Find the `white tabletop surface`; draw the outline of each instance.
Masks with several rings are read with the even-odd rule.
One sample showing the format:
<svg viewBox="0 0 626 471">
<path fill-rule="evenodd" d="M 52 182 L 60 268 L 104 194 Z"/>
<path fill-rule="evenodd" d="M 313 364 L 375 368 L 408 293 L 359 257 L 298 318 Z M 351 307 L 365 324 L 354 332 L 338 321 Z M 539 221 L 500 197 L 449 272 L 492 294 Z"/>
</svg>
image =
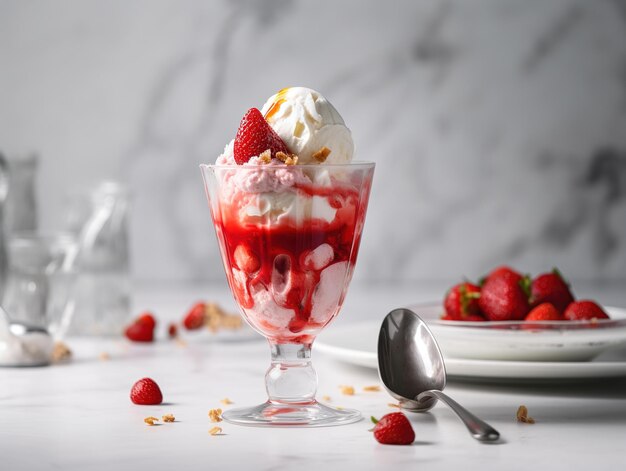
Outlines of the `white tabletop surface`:
<svg viewBox="0 0 626 471">
<path fill-rule="evenodd" d="M 323 354 L 313 356 L 319 379 L 318 396 L 328 395 L 334 405 L 360 409 L 366 419 L 350 425 L 324 428 L 274 429 L 243 427 L 221 422 L 223 436 L 211 436 L 207 431 L 214 426 L 206 416 L 209 409 L 258 404 L 265 399 L 263 377 L 269 361 L 268 345 L 262 338 L 238 342 L 221 341 L 204 332 L 185 335 L 186 347 L 162 337 L 151 345 L 132 344 L 122 339 L 66 339 L 74 354 L 70 363 L 40 368 L 0 369 L 0 470 L 9 471 L 40 469 L 84 470 L 125 469 L 252 469 L 256 471 L 278 469 L 424 469 L 537 470 L 562 469 L 622 469 L 626 464 L 626 379 L 600 380 L 579 384 L 537 384 L 449 383 L 446 392 L 500 431 L 503 438 L 499 444 L 487 445 L 474 441 L 456 417 L 442 404 L 427 414 L 408 414 L 417 434 L 413 446 L 386 446 L 378 444 L 371 435 L 369 417 L 395 411 L 387 405 L 393 400 L 384 392 L 364 392 L 363 386 L 379 384 L 377 371 L 338 363 Z M 441 285 L 423 285 L 406 287 L 354 286 L 335 325 L 382 318 L 392 307 L 440 298 Z M 179 319 L 187 307 L 197 299 L 212 299 L 233 306 L 228 292 L 224 287 L 147 285 L 136 287 L 133 310 L 154 309 L 163 330 L 165 320 Z M 164 404 L 157 406 L 136 406 L 129 399 L 129 391 L 135 380 L 147 376 L 154 378 L 163 390 Z M 626 296 L 618 285 L 588 286 L 576 292 L 582 297 L 595 297 L 607 304 L 626 307 Z M 160 417 L 170 412 L 176 416 L 176 422 L 150 427 L 142 420 L 149 415 Z M 533 425 L 516 423 L 515 412 L 524 403 L 537 422 Z M 339 385 L 354 385 L 355 396 L 341 395 Z M 219 401 L 227 397 L 235 403 L 224 407 Z M 104 351 L 111 359 L 99 358 Z"/>
</svg>

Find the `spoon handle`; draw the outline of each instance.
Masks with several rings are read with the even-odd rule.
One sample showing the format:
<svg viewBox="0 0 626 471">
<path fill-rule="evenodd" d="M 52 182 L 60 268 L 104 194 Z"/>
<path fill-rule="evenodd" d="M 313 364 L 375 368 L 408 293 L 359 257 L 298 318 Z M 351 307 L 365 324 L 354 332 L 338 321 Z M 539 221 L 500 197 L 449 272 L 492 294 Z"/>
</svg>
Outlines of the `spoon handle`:
<svg viewBox="0 0 626 471">
<path fill-rule="evenodd" d="M 474 415 L 443 392 L 438 390 L 427 390 L 418 395 L 416 399 L 420 401 L 426 398 L 435 398 L 447 404 L 453 410 L 466 426 L 473 438 L 482 441 L 487 441 L 489 442 L 498 440 L 500 435 L 498 431 Z"/>
</svg>

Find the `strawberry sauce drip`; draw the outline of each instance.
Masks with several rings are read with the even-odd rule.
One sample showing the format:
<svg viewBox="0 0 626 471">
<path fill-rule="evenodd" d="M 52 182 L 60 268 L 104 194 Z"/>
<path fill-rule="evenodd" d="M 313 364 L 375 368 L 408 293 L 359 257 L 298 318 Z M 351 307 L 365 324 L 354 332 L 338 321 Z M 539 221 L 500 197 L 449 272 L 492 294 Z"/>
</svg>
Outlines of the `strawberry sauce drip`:
<svg viewBox="0 0 626 471">
<path fill-rule="evenodd" d="M 221 216 L 215 220 L 218 236 L 222 245 L 223 259 L 229 283 L 236 298 L 251 324 L 272 340 L 292 343 L 311 342 L 317 333 L 336 315 L 343 300 L 356 258 L 367 200 L 359 202 L 359 193 L 354 187 L 336 188 L 320 188 L 309 186 L 299 186 L 296 190 L 300 198 L 323 197 L 336 212 L 334 219 L 329 222 L 314 216 L 297 222 L 287 217 L 285 221 L 266 223 L 250 223 L 239 218 L 239 206 L 222 202 Z M 321 314 L 315 315 L 315 300 L 323 299 L 320 289 L 332 292 Z M 324 270 L 328 270 L 326 284 L 323 279 Z"/>
</svg>

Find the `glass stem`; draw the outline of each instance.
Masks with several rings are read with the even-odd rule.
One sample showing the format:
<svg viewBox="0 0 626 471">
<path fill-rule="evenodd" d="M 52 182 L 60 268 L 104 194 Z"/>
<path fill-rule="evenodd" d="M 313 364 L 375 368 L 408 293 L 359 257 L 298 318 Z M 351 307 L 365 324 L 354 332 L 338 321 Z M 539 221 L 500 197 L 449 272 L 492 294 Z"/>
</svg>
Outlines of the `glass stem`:
<svg viewBox="0 0 626 471">
<path fill-rule="evenodd" d="M 270 401 L 275 403 L 298 404 L 315 402 L 315 395 L 317 388 L 317 375 L 311 363 L 311 344 L 279 344 L 270 342 L 271 352 L 271 365 L 267 372 L 265 377 L 267 393 Z"/>
</svg>

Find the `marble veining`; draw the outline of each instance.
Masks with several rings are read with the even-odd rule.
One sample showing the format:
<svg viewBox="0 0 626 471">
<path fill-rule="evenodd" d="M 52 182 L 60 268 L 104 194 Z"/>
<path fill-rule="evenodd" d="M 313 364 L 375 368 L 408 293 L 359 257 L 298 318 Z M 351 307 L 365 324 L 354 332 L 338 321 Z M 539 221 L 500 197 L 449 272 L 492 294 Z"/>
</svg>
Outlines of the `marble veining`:
<svg viewBox="0 0 626 471">
<path fill-rule="evenodd" d="M 235 132 L 239 120 L 248 107 L 260 104 L 280 87 L 299 84 L 319 89 L 336 105 L 353 131 L 359 159 L 377 161 L 377 172 L 355 278 L 364 281 L 475 278 L 495 264 L 507 262 L 531 272 L 558 266 L 573 278 L 593 280 L 626 279 L 626 2 L 570 0 L 530 1 L 515 0 L 360 2 L 309 2 L 292 0 L 215 2 L 161 0 L 129 6 L 118 0 L 105 6 L 69 0 L 62 14 L 51 4 L 28 5 L 12 1 L 0 4 L 0 59 L 11 66 L 0 75 L 0 147 L 10 150 L 35 149 L 42 155 L 40 202 L 43 228 L 61 224 L 64 190 L 78 181 L 89 184 L 104 176 L 122 179 L 133 187 L 134 205 L 132 224 L 133 272 L 138 279 L 222 279 L 223 273 L 197 165 L 213 161 Z"/>
</svg>

